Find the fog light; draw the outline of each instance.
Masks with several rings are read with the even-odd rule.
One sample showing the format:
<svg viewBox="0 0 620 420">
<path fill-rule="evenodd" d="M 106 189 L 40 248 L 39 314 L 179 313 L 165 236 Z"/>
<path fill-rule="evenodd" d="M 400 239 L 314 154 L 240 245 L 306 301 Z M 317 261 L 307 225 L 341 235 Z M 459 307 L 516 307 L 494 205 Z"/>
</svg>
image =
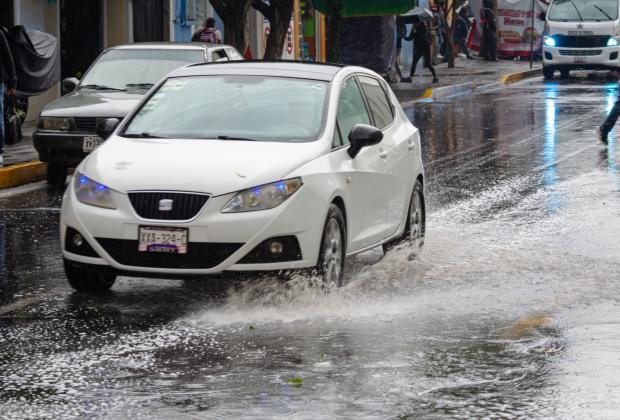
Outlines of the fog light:
<svg viewBox="0 0 620 420">
<path fill-rule="evenodd" d="M 284 249 L 283 243 L 279 241 L 272 241 L 269 245 L 269 249 L 271 254 L 274 255 L 279 255 L 283 253 Z"/>
<path fill-rule="evenodd" d="M 84 241 L 82 236 L 78 233 L 77 233 L 73 235 L 72 239 L 73 245 L 77 248 L 81 247 L 83 245 Z"/>
</svg>

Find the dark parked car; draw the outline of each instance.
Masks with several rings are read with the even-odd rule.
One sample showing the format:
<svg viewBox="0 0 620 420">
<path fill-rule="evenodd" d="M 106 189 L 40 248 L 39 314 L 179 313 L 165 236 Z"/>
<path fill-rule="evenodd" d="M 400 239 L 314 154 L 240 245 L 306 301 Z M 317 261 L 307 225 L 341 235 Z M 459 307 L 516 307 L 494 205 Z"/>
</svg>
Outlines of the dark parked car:
<svg viewBox="0 0 620 420">
<path fill-rule="evenodd" d="M 59 186 L 64 185 L 68 168 L 76 166 L 81 160 L 104 141 L 96 133 L 97 126 L 100 122 L 109 118 L 123 119 L 155 83 L 176 68 L 192 63 L 242 60 L 243 58 L 233 47 L 219 44 L 185 43 L 138 43 L 110 48 L 103 52 L 89 69 L 80 81 L 74 78 L 64 79 L 63 90 L 70 93 L 51 102 L 42 110 L 33 139 L 41 161 L 48 162 L 48 184 Z"/>
</svg>

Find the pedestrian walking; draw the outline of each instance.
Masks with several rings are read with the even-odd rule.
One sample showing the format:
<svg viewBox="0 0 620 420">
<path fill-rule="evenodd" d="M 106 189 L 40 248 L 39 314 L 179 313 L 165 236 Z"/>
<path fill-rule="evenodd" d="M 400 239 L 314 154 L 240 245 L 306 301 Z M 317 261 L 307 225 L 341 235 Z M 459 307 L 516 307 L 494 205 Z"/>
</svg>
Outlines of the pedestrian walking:
<svg viewBox="0 0 620 420">
<path fill-rule="evenodd" d="M 466 55 L 467 59 L 471 59 L 471 56 L 466 44 L 467 39 L 469 31 L 469 27 L 467 19 L 467 12 L 464 7 L 456 16 L 455 24 L 454 37 L 455 43 L 459 48 L 460 52 Z"/>
<path fill-rule="evenodd" d="M 205 20 L 204 26 L 196 31 L 192 36 L 191 41 L 194 42 L 201 42 L 217 44 L 222 44 L 222 36 L 219 30 L 215 29 L 216 21 L 213 17 L 210 17 Z"/>
<path fill-rule="evenodd" d="M 494 11 L 493 10 L 492 0 L 483 0 L 483 7 L 480 14 L 481 18 L 482 34 L 482 42 L 483 48 L 481 48 L 481 56 L 485 58 L 485 60 L 497 61 L 497 25 Z"/>
<path fill-rule="evenodd" d="M 4 163 L 4 157 L 3 159 L 5 133 L 4 120 L 4 100 L 5 90 L 7 95 L 13 96 L 16 94 L 17 78 L 13 59 L 5 33 L 5 29 L 0 26 L 0 112 L 1 116 L 0 121 L 0 167 L 2 167 Z"/>
<path fill-rule="evenodd" d="M 410 77 L 402 81 L 407 82 L 412 82 L 419 60 L 423 58 L 424 65 L 430 70 L 433 76 L 433 80 L 432 83 L 438 83 L 438 79 L 432 63 L 431 54 L 431 44 L 429 30 L 425 22 L 418 22 L 413 25 L 410 35 L 405 39 L 409 41 L 413 40 L 413 48 L 414 52 L 413 56 L 413 60 L 410 72 Z"/>
<path fill-rule="evenodd" d="M 611 111 L 602 125 L 598 129 L 598 136 L 600 141 L 606 145 L 608 144 L 608 136 L 610 131 L 612 130 L 620 116 L 620 97 L 616 102 Z"/>
</svg>

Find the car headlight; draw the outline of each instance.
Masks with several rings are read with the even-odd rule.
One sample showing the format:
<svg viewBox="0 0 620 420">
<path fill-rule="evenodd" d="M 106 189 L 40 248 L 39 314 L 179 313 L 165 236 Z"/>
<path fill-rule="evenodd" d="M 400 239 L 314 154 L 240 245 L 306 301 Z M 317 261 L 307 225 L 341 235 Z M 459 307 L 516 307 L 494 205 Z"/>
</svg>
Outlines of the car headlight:
<svg viewBox="0 0 620 420">
<path fill-rule="evenodd" d="M 246 212 L 271 209 L 280 205 L 296 192 L 301 187 L 302 183 L 301 178 L 295 178 L 264 185 L 238 192 L 224 207 L 221 212 L 225 213 Z"/>
<path fill-rule="evenodd" d="M 556 46 L 556 42 L 554 38 L 550 36 L 546 36 L 545 34 L 544 39 L 544 44 L 549 47 L 554 47 Z"/>
<path fill-rule="evenodd" d="M 620 45 L 620 41 L 619 40 L 617 37 L 612 37 L 611 39 L 610 37 L 607 43 L 607 46 L 610 47 L 615 47 Z"/>
<path fill-rule="evenodd" d="M 74 188 L 77 199 L 82 203 L 98 207 L 110 209 L 116 209 L 117 207 L 110 189 L 106 186 L 90 179 L 84 175 L 77 172 L 74 177 Z"/>
<path fill-rule="evenodd" d="M 70 118 L 58 117 L 40 117 L 38 121 L 37 127 L 42 130 L 63 131 L 68 131 L 70 127 L 71 123 Z"/>
</svg>

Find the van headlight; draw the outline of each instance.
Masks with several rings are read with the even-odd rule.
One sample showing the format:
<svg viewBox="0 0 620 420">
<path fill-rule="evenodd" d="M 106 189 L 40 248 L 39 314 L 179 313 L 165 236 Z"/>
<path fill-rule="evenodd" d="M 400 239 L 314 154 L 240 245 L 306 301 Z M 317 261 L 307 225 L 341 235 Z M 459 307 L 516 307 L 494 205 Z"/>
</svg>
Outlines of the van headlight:
<svg viewBox="0 0 620 420">
<path fill-rule="evenodd" d="M 116 209 L 117 207 L 113 197 L 112 196 L 112 191 L 108 187 L 93 180 L 80 173 L 76 173 L 73 182 L 75 194 L 78 200 L 82 203 L 98 207 L 109 209 Z"/>
<path fill-rule="evenodd" d="M 59 131 L 68 131 L 71 125 L 71 122 L 69 118 L 61 117 L 40 117 L 37 124 L 37 128 L 42 130 Z"/>
<path fill-rule="evenodd" d="M 543 41 L 545 45 L 546 46 L 551 47 L 555 47 L 556 45 L 556 40 L 551 36 L 549 36 L 545 35 Z"/>
<path fill-rule="evenodd" d="M 607 43 L 608 48 L 609 47 L 615 47 L 620 45 L 620 42 L 618 38 L 616 37 L 610 37 Z"/>
<path fill-rule="evenodd" d="M 222 209 L 223 213 L 249 212 L 254 211 L 271 209 L 280 205 L 295 193 L 301 187 L 302 183 L 301 178 L 295 178 L 251 188 L 237 193 Z"/>
</svg>

